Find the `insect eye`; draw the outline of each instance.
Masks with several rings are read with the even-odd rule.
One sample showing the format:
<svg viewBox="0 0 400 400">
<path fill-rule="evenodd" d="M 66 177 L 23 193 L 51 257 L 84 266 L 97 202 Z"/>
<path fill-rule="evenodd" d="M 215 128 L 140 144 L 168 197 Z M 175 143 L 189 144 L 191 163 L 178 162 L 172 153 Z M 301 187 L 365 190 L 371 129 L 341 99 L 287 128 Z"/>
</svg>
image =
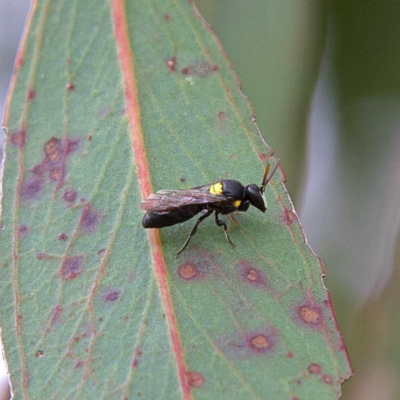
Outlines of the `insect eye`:
<svg viewBox="0 0 400 400">
<path fill-rule="evenodd" d="M 245 192 L 246 192 L 246 196 L 251 204 L 260 210 L 260 211 L 265 212 L 266 210 L 264 199 L 260 191 L 260 188 L 255 184 L 251 184 L 246 187 Z"/>
</svg>

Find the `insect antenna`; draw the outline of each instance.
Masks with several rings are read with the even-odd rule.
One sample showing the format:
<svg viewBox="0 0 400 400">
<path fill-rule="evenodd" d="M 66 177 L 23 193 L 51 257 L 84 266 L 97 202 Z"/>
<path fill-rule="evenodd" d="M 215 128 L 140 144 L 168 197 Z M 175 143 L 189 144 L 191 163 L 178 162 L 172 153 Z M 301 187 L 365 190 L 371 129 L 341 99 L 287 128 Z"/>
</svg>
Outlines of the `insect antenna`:
<svg viewBox="0 0 400 400">
<path fill-rule="evenodd" d="M 262 183 L 260 187 L 261 194 L 263 194 L 268 183 L 272 178 L 274 174 L 277 169 L 278 165 L 279 162 L 277 162 L 271 173 L 269 173 L 270 169 L 270 164 L 267 164 L 266 167 Z"/>
</svg>

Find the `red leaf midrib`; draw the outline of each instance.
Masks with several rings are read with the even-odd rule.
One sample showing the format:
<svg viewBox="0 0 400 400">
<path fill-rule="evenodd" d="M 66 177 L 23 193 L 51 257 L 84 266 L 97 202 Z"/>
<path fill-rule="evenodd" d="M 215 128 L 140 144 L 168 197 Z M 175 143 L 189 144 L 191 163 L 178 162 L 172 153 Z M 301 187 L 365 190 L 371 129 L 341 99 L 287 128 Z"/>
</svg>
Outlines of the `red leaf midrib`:
<svg viewBox="0 0 400 400">
<path fill-rule="evenodd" d="M 141 127 L 140 110 L 134 68 L 134 59 L 129 39 L 124 0 L 112 0 L 113 21 L 115 38 L 118 50 L 118 54 L 123 78 L 124 89 L 133 151 L 138 174 L 139 187 L 143 198 L 147 197 L 151 192 L 152 185 L 150 179 L 149 166 L 147 160 Z M 191 392 L 186 377 L 186 367 L 183 352 L 183 348 L 180 340 L 176 317 L 173 308 L 172 301 L 167 280 L 167 271 L 159 237 L 157 230 L 150 230 L 149 236 L 153 262 L 153 266 L 159 289 L 169 329 L 173 351 L 176 359 L 178 375 L 183 397 L 186 400 L 192 399 Z"/>
</svg>

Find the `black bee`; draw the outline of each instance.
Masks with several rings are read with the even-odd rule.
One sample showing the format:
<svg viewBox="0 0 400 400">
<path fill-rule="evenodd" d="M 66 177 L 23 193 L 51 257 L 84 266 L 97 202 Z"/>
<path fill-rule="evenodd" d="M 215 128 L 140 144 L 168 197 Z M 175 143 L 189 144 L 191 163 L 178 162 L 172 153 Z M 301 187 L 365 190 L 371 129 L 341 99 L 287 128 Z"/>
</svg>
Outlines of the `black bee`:
<svg viewBox="0 0 400 400">
<path fill-rule="evenodd" d="M 270 165 L 267 164 L 261 186 L 254 184 L 250 184 L 245 187 L 239 181 L 230 179 L 222 180 L 218 182 L 183 190 L 160 190 L 146 198 L 140 205 L 141 208 L 147 211 L 142 221 L 143 228 L 161 228 L 174 225 L 189 220 L 197 214 L 203 211 L 203 214 L 197 221 L 186 240 L 180 249 L 177 254 L 178 255 L 186 248 L 190 240 L 195 234 L 200 223 L 215 211 L 215 221 L 217 225 L 223 227 L 226 238 L 231 245 L 235 246 L 229 237 L 226 223 L 218 218 L 219 214 L 225 215 L 237 211 L 246 212 L 251 204 L 264 213 L 266 210 L 266 203 L 263 196 L 267 183 L 270 181 L 277 168 L 278 163 L 269 175 Z"/>
</svg>

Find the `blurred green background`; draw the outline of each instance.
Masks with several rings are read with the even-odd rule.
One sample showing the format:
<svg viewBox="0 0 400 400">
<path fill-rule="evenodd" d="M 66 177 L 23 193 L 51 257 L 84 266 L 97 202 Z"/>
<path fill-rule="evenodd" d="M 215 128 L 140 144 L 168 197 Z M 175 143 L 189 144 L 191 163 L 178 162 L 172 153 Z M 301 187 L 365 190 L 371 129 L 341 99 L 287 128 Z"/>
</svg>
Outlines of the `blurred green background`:
<svg viewBox="0 0 400 400">
<path fill-rule="evenodd" d="M 287 176 L 287 187 L 305 228 L 308 240 L 314 251 L 322 257 L 327 273 L 325 284 L 331 291 L 337 317 L 349 351 L 355 374 L 343 387 L 343 399 L 384 400 L 400 399 L 400 247 L 398 241 L 400 217 L 400 4 L 396 1 L 337 0 L 329 2 L 313 0 L 254 0 L 247 2 L 236 0 L 197 0 L 196 5 L 204 17 L 216 32 L 243 85 L 242 91 L 252 102 L 262 134 L 275 151 Z M 0 0 L 0 110 L 2 110 L 18 42 L 29 5 L 27 0 Z"/>
</svg>

